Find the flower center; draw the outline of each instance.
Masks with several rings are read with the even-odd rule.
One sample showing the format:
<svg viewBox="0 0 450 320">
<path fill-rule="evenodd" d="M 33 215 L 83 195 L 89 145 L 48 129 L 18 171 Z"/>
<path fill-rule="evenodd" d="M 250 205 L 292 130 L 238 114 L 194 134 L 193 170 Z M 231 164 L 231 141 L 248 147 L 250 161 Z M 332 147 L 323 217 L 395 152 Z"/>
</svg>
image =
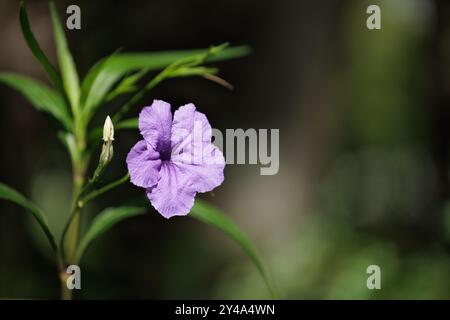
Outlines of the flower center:
<svg viewBox="0 0 450 320">
<path fill-rule="evenodd" d="M 163 161 L 170 161 L 171 159 L 171 149 L 169 148 L 164 148 L 164 149 L 160 151 L 160 159 Z"/>
</svg>

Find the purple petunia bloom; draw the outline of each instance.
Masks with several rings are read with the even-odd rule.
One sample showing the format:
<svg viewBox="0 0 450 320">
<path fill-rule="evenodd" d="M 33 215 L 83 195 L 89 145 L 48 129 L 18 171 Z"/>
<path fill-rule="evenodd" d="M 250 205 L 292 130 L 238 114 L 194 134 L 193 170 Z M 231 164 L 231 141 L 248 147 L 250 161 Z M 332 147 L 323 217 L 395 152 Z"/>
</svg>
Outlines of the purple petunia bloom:
<svg viewBox="0 0 450 320">
<path fill-rule="evenodd" d="M 207 118 L 203 113 L 197 112 L 194 104 L 188 104 L 180 107 L 172 117 L 170 104 L 160 100 L 154 100 L 151 106 L 143 108 L 139 116 L 139 129 L 144 139 L 136 143 L 129 152 L 126 160 L 131 182 L 135 185 L 146 189 L 147 196 L 152 204 L 160 214 L 166 218 L 178 215 L 187 215 L 193 206 L 196 193 L 209 191 L 222 184 L 224 177 L 225 160 L 221 151 L 211 143 L 212 135 L 212 130 Z"/>
</svg>

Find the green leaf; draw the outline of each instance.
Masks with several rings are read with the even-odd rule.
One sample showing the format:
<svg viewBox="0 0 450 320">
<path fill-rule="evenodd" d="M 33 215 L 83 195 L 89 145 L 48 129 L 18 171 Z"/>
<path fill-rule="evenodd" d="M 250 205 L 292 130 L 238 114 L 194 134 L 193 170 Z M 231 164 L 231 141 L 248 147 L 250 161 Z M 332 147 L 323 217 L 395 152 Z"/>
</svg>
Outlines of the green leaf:
<svg viewBox="0 0 450 320">
<path fill-rule="evenodd" d="M 136 116 L 135 118 L 131 118 L 123 120 L 118 123 L 116 127 L 118 129 L 134 129 L 138 128 L 138 122 L 139 120 Z"/>
<path fill-rule="evenodd" d="M 201 221 L 211 225 L 221 230 L 240 245 L 240 246 L 247 254 L 253 262 L 263 278 L 271 294 L 275 299 L 278 296 L 274 286 L 265 267 L 254 246 L 242 230 L 238 228 L 232 220 L 218 210 L 200 199 L 196 199 L 195 204 L 189 215 Z"/>
<path fill-rule="evenodd" d="M 104 68 L 104 66 L 111 58 L 112 57 L 118 53 L 121 49 L 118 49 L 110 55 L 102 59 L 92 66 L 88 73 L 84 79 L 81 86 L 81 93 L 80 102 L 83 107 L 86 103 L 86 100 L 90 90 L 94 82 L 99 74 Z"/>
<path fill-rule="evenodd" d="M 128 73 L 145 69 L 149 72 L 162 69 L 168 66 L 178 60 L 209 52 L 209 49 L 201 49 L 199 50 L 173 51 L 145 53 L 122 53 L 112 56 L 105 61 L 99 61 L 100 66 L 94 67 L 90 70 L 87 76 L 93 79 L 90 86 L 84 87 L 87 92 L 84 107 L 90 115 L 98 108 L 117 81 Z M 207 63 L 231 59 L 246 56 L 249 52 L 248 46 L 239 46 L 227 48 L 219 52 L 213 52 L 205 59 Z"/>
<path fill-rule="evenodd" d="M 32 104 L 39 110 L 49 113 L 62 123 L 67 130 L 71 130 L 72 126 L 72 120 L 64 100 L 60 94 L 38 81 L 24 76 L 12 73 L 0 73 L 0 82 L 2 82 L 23 94 L 29 101 Z"/>
<path fill-rule="evenodd" d="M 77 250 L 76 261 L 79 263 L 85 251 L 93 241 L 107 231 L 116 224 L 121 221 L 127 218 L 146 213 L 146 208 L 140 207 L 117 207 L 115 208 L 107 208 L 94 219 L 86 233 L 83 237 L 81 241 Z"/>
<path fill-rule="evenodd" d="M 33 203 L 27 199 L 21 194 L 16 191 L 10 187 L 0 182 L 0 198 L 5 200 L 10 201 L 30 211 L 39 224 L 43 230 L 50 243 L 56 254 L 58 251 L 57 246 L 53 236 L 49 228 L 47 220 L 44 212 Z"/>
<path fill-rule="evenodd" d="M 25 39 L 27 43 L 33 54 L 43 66 L 47 73 L 54 86 L 62 93 L 63 91 L 62 81 L 54 66 L 51 63 L 40 47 L 34 35 L 31 30 L 28 17 L 25 6 L 23 0 L 20 0 L 20 20 L 22 32 Z"/>
<path fill-rule="evenodd" d="M 73 114 L 77 114 L 79 111 L 80 93 L 79 80 L 75 65 L 71 54 L 68 48 L 67 42 L 54 2 L 50 2 L 50 9 L 53 23 L 54 33 L 57 51 L 58 59 L 61 70 L 64 88 L 71 105 Z"/>
<path fill-rule="evenodd" d="M 59 133 L 58 131 L 58 137 L 67 149 L 69 153 L 72 164 L 73 166 L 79 160 L 75 138 L 73 134 L 68 132 L 64 132 L 60 131 Z"/>
<path fill-rule="evenodd" d="M 106 96 L 106 100 L 107 102 L 112 100 L 118 96 L 124 94 L 136 91 L 138 90 L 137 83 L 147 72 L 148 74 L 148 70 L 149 69 L 145 68 L 141 70 L 123 78 L 117 86 Z"/>
</svg>

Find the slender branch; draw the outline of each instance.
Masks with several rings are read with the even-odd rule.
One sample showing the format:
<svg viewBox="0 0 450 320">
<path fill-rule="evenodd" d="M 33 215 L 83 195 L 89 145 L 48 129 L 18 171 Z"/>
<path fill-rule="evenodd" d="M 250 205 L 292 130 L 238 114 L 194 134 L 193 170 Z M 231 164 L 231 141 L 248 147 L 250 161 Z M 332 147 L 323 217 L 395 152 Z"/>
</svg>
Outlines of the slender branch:
<svg viewBox="0 0 450 320">
<path fill-rule="evenodd" d="M 101 173 L 98 167 L 95 171 L 95 172 L 92 178 L 88 180 L 88 181 L 82 189 L 78 196 L 74 202 L 72 208 L 71 214 L 64 228 L 60 241 L 60 247 L 61 255 L 63 259 L 65 258 L 64 249 L 64 245 L 66 236 L 69 229 L 71 225 L 73 220 L 76 218 L 77 214 L 83 207 L 81 199 L 84 194 L 96 183 L 97 183 L 100 177 Z"/>
<path fill-rule="evenodd" d="M 125 104 L 120 109 L 113 118 L 113 122 L 117 123 L 131 108 L 135 104 L 149 91 L 162 81 L 168 78 L 177 77 L 201 75 L 210 80 L 218 83 L 230 89 L 233 87 L 230 84 L 224 80 L 214 75 L 218 70 L 214 68 L 208 68 L 199 66 L 203 63 L 212 55 L 226 48 L 228 45 L 227 43 L 219 46 L 210 48 L 207 52 L 194 56 L 186 57 L 172 63 L 155 76 L 144 88 L 139 91 Z"/>
<path fill-rule="evenodd" d="M 61 238 L 61 245 L 60 249 L 63 257 L 71 261 L 75 253 L 78 240 L 78 235 L 81 222 L 81 217 L 82 207 L 78 205 L 79 199 L 82 194 L 85 177 L 84 168 L 84 164 L 80 164 L 78 168 L 75 168 L 74 173 L 74 190 L 71 216 L 65 227 L 65 230 Z M 65 256 L 64 243 L 66 233 L 71 231 L 67 257 Z"/>
<path fill-rule="evenodd" d="M 128 172 L 126 175 L 119 179 L 111 183 L 106 185 L 103 187 L 99 189 L 95 190 L 88 194 L 79 201 L 79 205 L 82 207 L 88 203 L 88 202 L 114 188 L 128 181 L 129 181 L 130 176 Z"/>
<path fill-rule="evenodd" d="M 86 204 L 93 199 L 110 190 L 128 181 L 129 179 L 129 172 L 126 175 L 119 179 L 101 188 L 90 193 L 84 197 L 81 197 L 82 193 L 80 195 L 77 199 L 71 214 L 67 223 L 66 224 L 61 237 L 60 247 L 61 249 L 61 254 L 64 258 L 64 242 L 65 238 L 70 226 L 77 215 L 77 212 L 83 208 L 85 204 Z"/>
<path fill-rule="evenodd" d="M 142 99 L 145 94 L 166 78 L 167 71 L 166 69 L 162 71 L 156 76 L 141 90 L 134 95 L 127 103 L 123 105 L 119 111 L 114 115 L 113 119 L 112 119 L 114 123 L 118 123 L 118 121 L 122 119 L 122 118 L 131 108 L 134 105 L 141 99 Z"/>
<path fill-rule="evenodd" d="M 65 251 L 64 249 L 65 239 L 67 235 L 68 230 L 69 230 L 72 223 L 77 214 L 77 213 L 81 208 L 79 205 L 79 197 L 75 202 L 75 203 L 71 212 L 71 214 L 68 221 L 67 222 L 62 233 L 62 235 L 60 241 L 60 249 L 62 258 L 65 259 Z"/>
<path fill-rule="evenodd" d="M 79 117 L 75 117 L 75 130 L 73 134 L 75 143 L 74 148 L 70 154 L 71 156 L 73 171 L 73 190 L 71 210 L 71 216 L 66 225 L 60 240 L 60 253 L 62 261 L 65 263 L 67 259 L 71 260 L 76 250 L 80 225 L 81 215 L 82 208 L 78 207 L 78 201 L 83 191 L 83 187 L 85 180 L 86 169 L 89 161 L 89 157 L 86 153 L 85 133 L 86 127 Z M 68 249 L 68 257 L 66 257 L 65 246 L 64 247 L 66 235 L 70 229 L 71 237 Z"/>
</svg>

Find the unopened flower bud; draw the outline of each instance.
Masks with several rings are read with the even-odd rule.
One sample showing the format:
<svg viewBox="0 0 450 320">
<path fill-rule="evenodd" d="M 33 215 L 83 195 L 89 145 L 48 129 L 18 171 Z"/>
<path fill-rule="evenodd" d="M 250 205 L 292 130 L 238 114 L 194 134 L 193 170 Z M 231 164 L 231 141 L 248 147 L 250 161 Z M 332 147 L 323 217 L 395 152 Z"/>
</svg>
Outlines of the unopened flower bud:
<svg viewBox="0 0 450 320">
<path fill-rule="evenodd" d="M 104 142 L 113 141 L 114 139 L 114 129 L 113 124 L 111 119 L 108 115 L 105 121 L 103 129 L 103 140 Z"/>
<path fill-rule="evenodd" d="M 111 142 L 105 142 L 102 147 L 102 150 L 100 155 L 99 164 L 102 166 L 106 166 L 111 160 L 113 156 L 113 146 Z"/>
<path fill-rule="evenodd" d="M 100 167 L 103 167 L 107 165 L 111 160 L 113 156 L 113 145 L 112 143 L 114 139 L 114 129 L 113 124 L 110 117 L 108 115 L 107 117 L 104 124 L 103 133 L 103 143 L 102 150 L 100 156 L 99 163 Z"/>
</svg>

